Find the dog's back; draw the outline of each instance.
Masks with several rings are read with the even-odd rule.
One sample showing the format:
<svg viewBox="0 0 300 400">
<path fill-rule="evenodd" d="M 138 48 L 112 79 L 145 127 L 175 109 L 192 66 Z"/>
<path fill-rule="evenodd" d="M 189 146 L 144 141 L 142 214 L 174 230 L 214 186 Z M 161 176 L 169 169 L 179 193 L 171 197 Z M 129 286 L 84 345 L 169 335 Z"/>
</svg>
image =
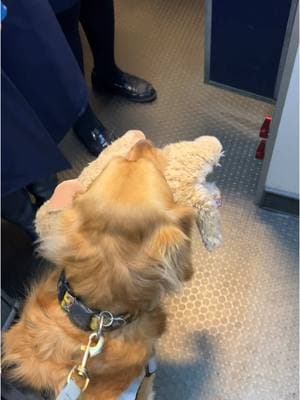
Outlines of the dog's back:
<svg viewBox="0 0 300 400">
<path fill-rule="evenodd" d="M 191 211 L 176 205 L 161 170 L 162 160 L 159 152 L 147 141 L 140 141 L 131 151 L 127 158 L 117 158 L 112 161 L 91 186 L 86 193 L 78 195 L 71 207 L 60 212 L 56 229 L 48 236 L 41 239 L 41 252 L 58 267 L 33 289 L 26 303 L 21 319 L 4 337 L 5 365 L 12 366 L 11 372 L 13 377 L 39 390 L 50 389 L 58 393 L 64 385 L 68 374 L 74 365 L 80 364 L 83 354 L 79 347 L 87 343 L 88 333 L 73 324 L 57 300 L 57 283 L 62 270 L 76 296 L 92 309 L 109 311 L 112 315 L 128 313 L 134 317 L 129 323 L 118 329 L 106 333 L 103 352 L 88 361 L 87 367 L 91 381 L 85 393 L 85 399 L 114 400 L 140 375 L 152 354 L 155 341 L 164 332 L 166 317 L 161 305 L 163 297 L 177 289 L 192 275 L 190 260 L 190 233 L 192 217 Z M 149 399 L 151 389 L 143 388 Z"/>
</svg>

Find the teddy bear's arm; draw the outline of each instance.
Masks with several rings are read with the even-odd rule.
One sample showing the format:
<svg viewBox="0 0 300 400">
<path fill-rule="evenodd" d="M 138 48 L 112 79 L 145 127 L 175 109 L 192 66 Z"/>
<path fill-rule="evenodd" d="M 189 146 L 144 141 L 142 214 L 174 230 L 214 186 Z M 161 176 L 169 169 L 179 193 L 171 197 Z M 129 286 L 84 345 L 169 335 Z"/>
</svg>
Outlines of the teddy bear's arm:
<svg viewBox="0 0 300 400">
<path fill-rule="evenodd" d="M 219 189 L 215 185 L 206 183 L 206 176 L 212 171 L 214 166 L 217 165 L 222 154 L 222 145 L 215 137 L 203 136 L 191 142 L 181 142 L 166 146 L 163 151 L 167 159 L 167 166 L 165 172 L 166 178 L 172 190 L 175 200 L 180 203 L 194 208 L 195 212 L 195 220 L 206 248 L 212 250 L 218 247 L 222 243 L 221 222 L 219 208 L 221 198 Z"/>
</svg>

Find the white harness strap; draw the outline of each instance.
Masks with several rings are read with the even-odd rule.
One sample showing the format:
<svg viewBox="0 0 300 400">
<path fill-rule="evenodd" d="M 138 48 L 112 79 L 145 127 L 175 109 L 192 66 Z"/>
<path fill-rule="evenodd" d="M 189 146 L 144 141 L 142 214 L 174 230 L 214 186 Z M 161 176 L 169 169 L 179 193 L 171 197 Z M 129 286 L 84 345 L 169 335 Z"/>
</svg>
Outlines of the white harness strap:
<svg viewBox="0 0 300 400">
<path fill-rule="evenodd" d="M 154 373 L 155 373 L 157 369 L 157 365 L 155 357 L 152 357 L 149 361 L 149 362 L 144 372 L 136 379 L 130 385 L 125 392 L 123 392 L 121 396 L 119 396 L 118 400 L 136 400 L 137 395 L 140 387 L 142 383 L 145 378 L 150 376 Z"/>
</svg>

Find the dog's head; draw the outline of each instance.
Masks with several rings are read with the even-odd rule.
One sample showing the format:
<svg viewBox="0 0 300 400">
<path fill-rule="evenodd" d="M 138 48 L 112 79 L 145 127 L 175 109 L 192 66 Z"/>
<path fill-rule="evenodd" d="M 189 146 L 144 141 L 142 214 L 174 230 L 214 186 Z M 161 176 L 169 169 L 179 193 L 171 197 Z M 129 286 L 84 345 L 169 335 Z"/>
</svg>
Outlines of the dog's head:
<svg viewBox="0 0 300 400">
<path fill-rule="evenodd" d="M 192 221 L 192 213 L 189 209 L 179 206 L 174 202 L 172 194 L 162 172 L 164 164 L 163 155 L 148 141 L 142 140 L 132 148 L 127 158 L 115 158 L 107 166 L 86 192 L 77 196 L 70 207 L 61 213 L 57 230 L 42 242 L 41 246 L 45 256 L 65 269 L 67 276 L 79 295 L 88 297 L 90 306 L 97 306 L 101 299 L 101 305 L 120 305 L 116 308 L 131 309 L 136 307 L 148 309 L 158 304 L 163 295 L 180 287 L 182 283 L 190 278 L 192 274 L 190 259 L 190 233 Z"/>
</svg>

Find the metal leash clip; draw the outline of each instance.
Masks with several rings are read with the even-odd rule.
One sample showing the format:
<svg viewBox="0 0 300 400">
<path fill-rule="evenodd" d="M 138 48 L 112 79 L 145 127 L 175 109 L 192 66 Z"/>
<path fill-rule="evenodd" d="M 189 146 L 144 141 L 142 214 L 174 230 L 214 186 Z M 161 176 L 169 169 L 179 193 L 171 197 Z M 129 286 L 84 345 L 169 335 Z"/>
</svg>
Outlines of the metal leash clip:
<svg viewBox="0 0 300 400">
<path fill-rule="evenodd" d="M 89 356 L 91 358 L 96 356 L 101 353 L 104 345 L 104 338 L 102 334 L 98 335 L 100 334 L 94 332 L 90 335 L 88 345 L 86 346 L 81 346 L 81 350 L 84 351 L 84 354 L 82 362 L 78 369 L 81 369 L 84 363 L 86 356 L 88 360 Z M 93 344 L 92 346 L 93 339 L 97 339 L 97 341 L 94 346 Z"/>
<path fill-rule="evenodd" d="M 89 384 L 90 379 L 89 378 L 86 367 L 87 362 L 90 355 L 89 353 L 91 344 L 93 339 L 96 335 L 97 338 L 97 333 L 94 333 L 89 336 L 89 338 L 87 346 L 82 346 L 81 348 L 84 352 L 84 354 L 80 365 L 75 365 L 71 370 L 67 378 L 67 384 L 69 384 L 72 379 L 74 374 L 76 373 L 77 375 L 85 380 L 84 383 L 83 387 L 81 389 L 82 394 L 87 388 Z"/>
<path fill-rule="evenodd" d="M 99 321 L 97 332 L 93 332 L 89 337 L 88 342 L 86 346 L 81 346 L 81 349 L 84 353 L 82 360 L 80 365 L 75 365 L 71 370 L 68 375 L 67 379 L 67 383 L 57 398 L 57 400 L 63 400 L 68 399 L 75 400 L 79 399 L 80 394 L 82 394 L 87 388 L 89 384 L 90 380 L 86 367 L 88 359 L 96 356 L 101 353 L 104 345 L 104 338 L 102 332 L 104 325 L 104 316 L 100 316 Z M 75 374 L 84 380 L 83 386 L 80 388 L 77 383 L 73 378 Z M 95 344 L 92 343 L 97 340 Z"/>
</svg>

